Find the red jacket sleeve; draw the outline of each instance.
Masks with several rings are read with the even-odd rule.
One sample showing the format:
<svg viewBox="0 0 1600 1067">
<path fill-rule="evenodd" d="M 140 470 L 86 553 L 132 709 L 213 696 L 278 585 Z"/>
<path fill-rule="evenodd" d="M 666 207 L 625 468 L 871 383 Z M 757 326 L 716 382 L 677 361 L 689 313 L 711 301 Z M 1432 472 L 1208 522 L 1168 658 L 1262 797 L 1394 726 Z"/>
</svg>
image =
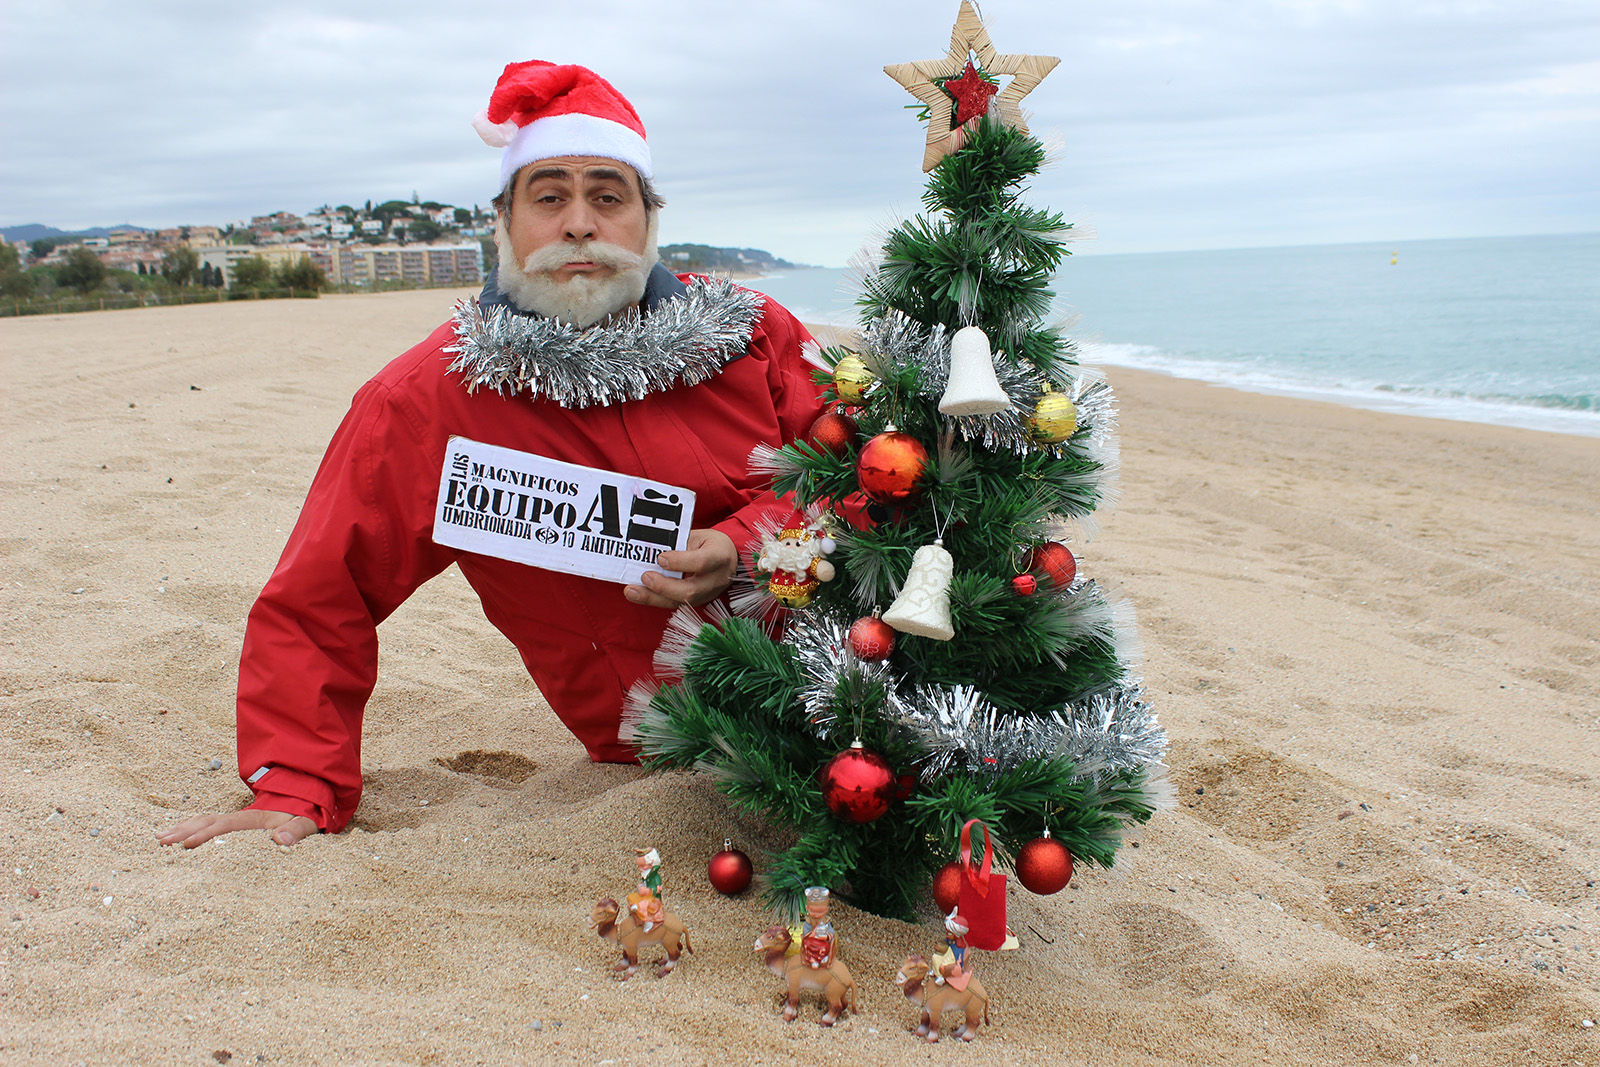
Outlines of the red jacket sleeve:
<svg viewBox="0 0 1600 1067">
<path fill-rule="evenodd" d="M 802 345 L 813 340 L 808 331 L 790 312 L 768 298 L 759 334 L 752 339 L 751 352 L 766 359 L 768 383 L 784 443 L 805 437 L 826 406 L 819 398 L 823 389 L 812 376 L 819 368 L 802 354 Z M 747 559 L 758 541 L 761 528 L 781 529 L 796 512 L 792 497 L 778 497 L 769 489 L 758 494 L 746 505 L 713 527 L 729 536 L 743 559 Z"/>
<path fill-rule="evenodd" d="M 388 386 L 375 379 L 362 388 L 329 447 L 278 565 L 249 614 L 240 665 L 237 712 L 240 773 L 257 793 L 252 807 L 308 816 L 324 831 L 341 831 L 356 809 L 361 795 L 360 748 L 363 711 L 377 678 L 377 625 L 419 586 L 447 566 L 455 555 L 431 542 L 432 501 L 416 487 L 436 484 L 444 453 L 417 413 L 392 402 Z"/>
</svg>

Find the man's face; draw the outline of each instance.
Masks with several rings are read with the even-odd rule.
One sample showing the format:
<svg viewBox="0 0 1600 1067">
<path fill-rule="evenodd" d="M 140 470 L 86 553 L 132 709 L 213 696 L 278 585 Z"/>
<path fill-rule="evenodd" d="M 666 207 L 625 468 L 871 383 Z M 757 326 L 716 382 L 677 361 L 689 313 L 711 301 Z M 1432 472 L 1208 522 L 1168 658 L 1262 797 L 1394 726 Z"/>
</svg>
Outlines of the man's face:
<svg viewBox="0 0 1600 1067">
<path fill-rule="evenodd" d="M 516 173 L 498 231 L 501 288 L 519 307 L 586 326 L 641 299 L 645 280 L 655 261 L 653 217 L 646 209 L 637 174 L 623 163 L 599 157 L 562 157 L 533 162 Z"/>
<path fill-rule="evenodd" d="M 554 280 L 562 283 L 582 274 L 599 280 L 616 272 L 615 268 L 581 255 L 582 246 L 590 242 L 614 245 L 640 256 L 645 252 L 649 220 L 636 174 L 624 164 L 598 157 L 562 157 L 537 161 L 521 169 L 514 179 L 507 227 L 514 254 L 520 264 L 533 252 L 555 245 L 581 250 L 570 254 L 558 268 L 546 272 Z"/>
</svg>

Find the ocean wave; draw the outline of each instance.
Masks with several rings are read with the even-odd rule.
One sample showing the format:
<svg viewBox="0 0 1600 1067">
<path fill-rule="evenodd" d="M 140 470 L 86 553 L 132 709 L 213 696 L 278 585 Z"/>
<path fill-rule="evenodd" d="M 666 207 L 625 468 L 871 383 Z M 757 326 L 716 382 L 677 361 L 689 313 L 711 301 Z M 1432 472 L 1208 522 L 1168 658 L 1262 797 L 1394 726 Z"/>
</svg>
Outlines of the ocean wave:
<svg viewBox="0 0 1600 1067">
<path fill-rule="evenodd" d="M 1152 345 L 1086 342 L 1079 345 L 1083 361 L 1132 368 L 1249 391 L 1321 400 L 1370 410 L 1512 426 L 1600 437 L 1600 393 L 1532 391 L 1525 394 L 1355 380 L 1295 374 L 1261 359 L 1223 361 L 1176 354 Z"/>
<path fill-rule="evenodd" d="M 1600 412 L 1600 395 L 1588 393 L 1569 394 L 1561 393 L 1510 394 L 1497 392 L 1478 393 L 1456 389 L 1439 389 L 1416 385 L 1400 385 L 1381 383 L 1371 387 L 1376 391 L 1400 396 L 1481 402 L 1492 404 L 1505 404 L 1589 413 Z"/>
</svg>

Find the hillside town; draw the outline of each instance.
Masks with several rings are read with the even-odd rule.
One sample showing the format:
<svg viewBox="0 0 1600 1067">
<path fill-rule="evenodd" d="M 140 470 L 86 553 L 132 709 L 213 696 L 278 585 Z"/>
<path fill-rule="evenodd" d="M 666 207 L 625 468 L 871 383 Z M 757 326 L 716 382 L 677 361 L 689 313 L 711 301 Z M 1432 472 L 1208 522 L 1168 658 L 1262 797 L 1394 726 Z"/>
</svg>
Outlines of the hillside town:
<svg viewBox="0 0 1600 1067">
<path fill-rule="evenodd" d="M 194 286 L 234 290 L 276 286 L 344 290 L 480 285 L 493 261 L 493 211 L 425 201 L 413 194 L 412 200 L 320 207 L 303 215 L 284 210 L 221 226 L 196 224 L 154 230 L 125 225 L 67 234 L 39 224 L 0 230 L 0 283 L 8 297 L 24 299 L 72 288 L 85 295 L 98 289 L 128 293 L 150 289 Z M 795 265 L 759 250 L 686 244 L 661 247 L 661 259 L 675 270 L 750 276 Z"/>
<path fill-rule="evenodd" d="M 84 236 L 43 237 L 19 242 L 26 266 L 48 266 L 62 262 L 74 246 L 92 251 L 109 270 L 128 271 L 138 275 L 171 274 L 171 254 L 181 246 L 194 252 L 192 273 L 216 279 L 219 286 L 233 286 L 238 265 L 245 260 L 264 260 L 273 271 L 298 260 L 309 260 L 332 286 L 365 287 L 393 283 L 418 287 L 480 284 L 483 276 L 484 240 L 492 236 L 493 214 L 476 207 L 470 209 L 415 199 L 357 206 L 324 206 L 304 215 L 282 210 L 224 226 L 190 225 L 154 230 L 120 226 Z"/>
</svg>

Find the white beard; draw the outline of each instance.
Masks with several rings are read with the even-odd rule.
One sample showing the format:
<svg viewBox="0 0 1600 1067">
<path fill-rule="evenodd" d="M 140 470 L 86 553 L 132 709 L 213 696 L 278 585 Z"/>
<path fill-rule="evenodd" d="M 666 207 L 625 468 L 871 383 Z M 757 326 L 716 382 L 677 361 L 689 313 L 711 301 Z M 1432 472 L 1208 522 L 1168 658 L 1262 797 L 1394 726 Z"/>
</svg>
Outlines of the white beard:
<svg viewBox="0 0 1600 1067">
<path fill-rule="evenodd" d="M 789 544 L 782 541 L 771 542 L 765 545 L 757 564 L 764 570 L 783 571 L 796 574 L 804 574 L 816 559 L 812 541 L 808 540 L 798 544 Z"/>
<path fill-rule="evenodd" d="M 598 242 L 550 245 L 533 251 L 519 263 L 512 249 L 511 241 L 503 219 L 496 221 L 498 253 L 497 286 L 518 309 L 586 328 L 642 301 L 649 275 L 659 258 L 657 245 L 658 211 L 650 212 L 645 250 L 642 256 L 615 245 Z M 547 272 L 573 260 L 574 255 L 612 268 L 610 273 L 598 278 L 579 273 L 560 283 Z"/>
</svg>

